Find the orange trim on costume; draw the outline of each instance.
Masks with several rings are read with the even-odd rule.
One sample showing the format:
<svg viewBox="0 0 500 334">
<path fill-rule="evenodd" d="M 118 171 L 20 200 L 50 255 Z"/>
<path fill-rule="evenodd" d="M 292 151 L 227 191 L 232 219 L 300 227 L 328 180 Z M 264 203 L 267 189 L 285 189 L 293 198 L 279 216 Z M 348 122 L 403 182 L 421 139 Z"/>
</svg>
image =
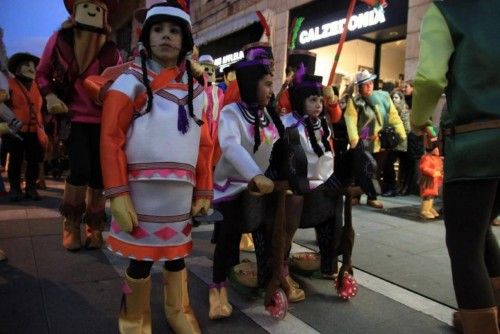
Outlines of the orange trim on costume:
<svg viewBox="0 0 500 334">
<path fill-rule="evenodd" d="M 327 109 L 330 116 L 330 119 L 331 123 L 335 123 L 339 122 L 342 116 L 342 111 L 338 103 L 336 102 L 334 102 L 334 103 L 326 105 L 325 105 Z"/>
<path fill-rule="evenodd" d="M 281 93 L 278 103 L 278 109 L 280 113 L 282 109 L 285 109 L 286 111 L 285 113 L 287 114 L 293 111 L 291 110 L 293 109 L 290 101 L 290 97 L 288 87 L 286 90 Z"/>
<path fill-rule="evenodd" d="M 118 239 L 112 235 L 109 235 L 106 241 L 107 244 L 113 252 L 118 252 L 125 257 L 132 257 L 138 260 L 149 259 L 156 261 L 165 258 L 170 260 L 187 257 L 193 248 L 192 240 L 177 246 L 158 246 L 136 245 L 130 244 Z"/>
<path fill-rule="evenodd" d="M 198 191 L 211 191 L 213 187 L 212 168 L 212 162 L 214 146 L 212 140 L 210 133 L 206 112 L 202 112 L 202 120 L 204 123 L 201 127 L 200 143 L 197 163 L 196 168 L 196 182 L 195 189 Z"/>
<path fill-rule="evenodd" d="M 134 107 L 132 102 L 127 95 L 119 91 L 112 90 L 107 93 L 104 103 L 101 126 L 100 155 L 104 188 L 113 188 L 128 185 L 127 158 L 125 153 L 126 135 L 133 118 Z"/>
<path fill-rule="evenodd" d="M 238 85 L 237 80 L 232 80 L 229 84 L 225 93 L 224 98 L 223 106 L 236 102 L 241 102 L 241 98 Z"/>
</svg>

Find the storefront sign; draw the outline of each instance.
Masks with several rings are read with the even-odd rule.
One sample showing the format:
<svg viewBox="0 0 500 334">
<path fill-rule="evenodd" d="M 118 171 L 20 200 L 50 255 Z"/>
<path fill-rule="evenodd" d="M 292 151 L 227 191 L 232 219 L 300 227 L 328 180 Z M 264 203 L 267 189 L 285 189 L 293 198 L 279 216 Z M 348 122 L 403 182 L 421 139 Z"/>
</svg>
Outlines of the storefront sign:
<svg viewBox="0 0 500 334">
<path fill-rule="evenodd" d="M 343 19 L 336 20 L 322 25 L 303 30 L 299 34 L 299 43 L 303 45 L 320 40 L 336 36 L 341 35 L 347 19 L 343 18 Z M 386 17 L 382 8 L 374 8 L 374 9 L 352 16 L 349 22 L 348 29 L 350 31 L 355 31 L 359 29 L 375 26 L 386 22 Z"/>
<path fill-rule="evenodd" d="M 236 52 L 214 59 L 214 64 L 219 67 L 219 71 L 226 67 L 231 65 L 244 58 L 243 50 L 242 51 Z"/>
</svg>

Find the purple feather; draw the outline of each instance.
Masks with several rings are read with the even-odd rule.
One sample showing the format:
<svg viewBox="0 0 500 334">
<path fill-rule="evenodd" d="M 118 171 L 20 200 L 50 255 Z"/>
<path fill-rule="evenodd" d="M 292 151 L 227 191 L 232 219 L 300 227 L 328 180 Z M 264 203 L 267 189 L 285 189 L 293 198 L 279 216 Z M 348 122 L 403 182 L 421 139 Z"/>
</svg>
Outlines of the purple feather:
<svg viewBox="0 0 500 334">
<path fill-rule="evenodd" d="M 301 63 L 294 76 L 294 78 L 295 84 L 299 84 L 302 83 L 304 75 L 306 74 L 306 69 L 304 65 L 304 63 Z"/>
<path fill-rule="evenodd" d="M 260 48 L 254 48 L 256 49 L 251 49 L 248 53 L 246 58 L 251 61 L 252 60 L 260 60 L 269 58 L 267 53 L 264 49 Z"/>
<path fill-rule="evenodd" d="M 187 115 L 187 112 L 183 105 L 179 104 L 178 111 L 178 118 L 177 127 L 179 131 L 183 134 L 185 134 L 189 129 L 189 123 Z"/>
</svg>

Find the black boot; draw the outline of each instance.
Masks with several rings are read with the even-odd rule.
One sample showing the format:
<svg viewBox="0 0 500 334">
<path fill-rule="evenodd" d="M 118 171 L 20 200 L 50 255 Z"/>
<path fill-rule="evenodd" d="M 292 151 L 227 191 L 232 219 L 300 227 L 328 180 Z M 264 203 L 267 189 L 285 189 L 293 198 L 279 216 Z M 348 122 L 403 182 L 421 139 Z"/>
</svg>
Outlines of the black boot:
<svg viewBox="0 0 500 334">
<path fill-rule="evenodd" d="M 26 185 L 25 193 L 24 197 L 36 201 L 42 200 L 37 190 L 36 184 L 35 182 L 31 182 Z"/>
<path fill-rule="evenodd" d="M 11 185 L 11 187 L 9 193 L 10 201 L 13 202 L 17 202 L 21 201 L 22 197 L 22 192 L 20 186 L 21 185 Z"/>
</svg>

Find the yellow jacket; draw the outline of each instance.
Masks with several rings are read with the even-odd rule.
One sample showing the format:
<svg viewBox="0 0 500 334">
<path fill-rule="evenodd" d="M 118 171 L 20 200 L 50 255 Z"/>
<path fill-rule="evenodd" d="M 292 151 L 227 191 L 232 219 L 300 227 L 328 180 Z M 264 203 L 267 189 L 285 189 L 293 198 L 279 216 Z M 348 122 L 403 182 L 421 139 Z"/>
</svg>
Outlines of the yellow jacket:
<svg viewBox="0 0 500 334">
<path fill-rule="evenodd" d="M 374 109 L 375 118 L 373 121 L 372 131 L 370 134 L 370 139 L 373 140 L 373 148 L 372 153 L 376 153 L 381 150 L 380 141 L 378 134 L 381 129 L 386 125 L 394 127 L 401 140 L 406 140 L 406 133 L 404 127 L 397 110 L 388 93 L 383 91 L 374 91 L 370 99 Z M 359 111 L 365 110 L 370 107 L 365 103 L 361 97 L 357 97 L 354 99 L 349 99 L 347 105 L 346 110 L 344 115 L 350 144 L 352 148 L 357 145 L 360 138 L 359 133 L 366 124 L 364 119 L 358 115 Z M 384 124 L 386 122 L 389 124 Z"/>
</svg>

